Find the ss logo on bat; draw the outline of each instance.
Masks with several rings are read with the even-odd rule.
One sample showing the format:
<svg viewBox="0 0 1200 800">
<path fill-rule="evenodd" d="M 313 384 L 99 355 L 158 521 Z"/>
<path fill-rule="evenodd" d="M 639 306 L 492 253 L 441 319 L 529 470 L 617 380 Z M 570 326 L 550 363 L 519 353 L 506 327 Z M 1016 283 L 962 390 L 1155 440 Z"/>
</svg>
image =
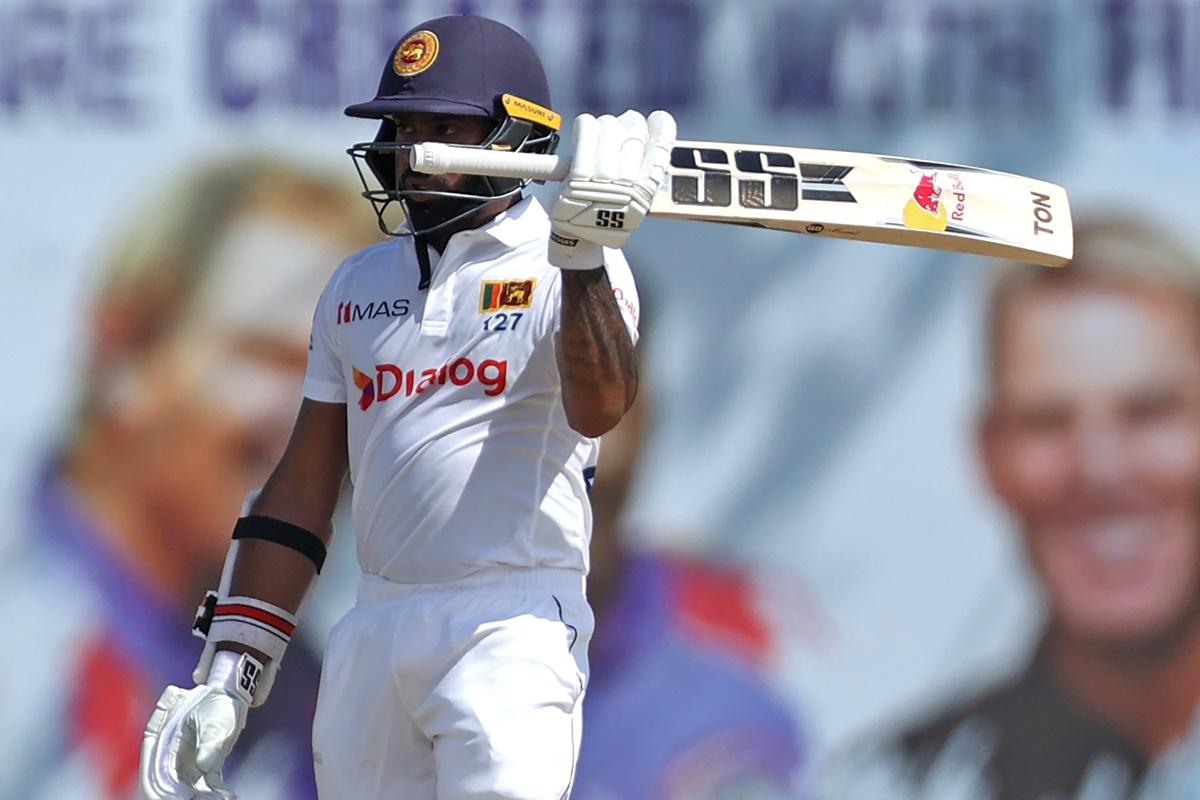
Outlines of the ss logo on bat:
<svg viewBox="0 0 1200 800">
<path fill-rule="evenodd" d="M 798 162 L 790 153 L 780 151 L 674 147 L 671 157 L 672 174 L 671 185 L 672 202 L 687 205 L 796 211 L 799 201 L 857 203 L 856 197 L 843 180 L 854 170 L 852 166 Z"/>
<path fill-rule="evenodd" d="M 624 227 L 624 211 L 597 210 L 596 215 L 596 227 L 613 228 L 619 229 Z"/>
</svg>

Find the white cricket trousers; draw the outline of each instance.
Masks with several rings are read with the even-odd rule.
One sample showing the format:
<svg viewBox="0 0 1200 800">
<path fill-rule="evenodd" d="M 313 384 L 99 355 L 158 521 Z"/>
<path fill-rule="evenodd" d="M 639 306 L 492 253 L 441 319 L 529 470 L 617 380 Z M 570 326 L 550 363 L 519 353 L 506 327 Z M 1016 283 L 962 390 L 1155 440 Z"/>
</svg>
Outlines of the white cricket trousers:
<svg viewBox="0 0 1200 800">
<path fill-rule="evenodd" d="M 369 575 L 363 576 L 356 606 L 333 628 L 325 655 L 313 733 L 316 779 L 320 800 L 565 800 L 570 794 L 581 735 L 581 705 L 588 678 L 587 649 L 594 621 L 584 594 L 582 574 L 570 570 L 494 568 L 445 584 L 404 585 Z"/>
</svg>

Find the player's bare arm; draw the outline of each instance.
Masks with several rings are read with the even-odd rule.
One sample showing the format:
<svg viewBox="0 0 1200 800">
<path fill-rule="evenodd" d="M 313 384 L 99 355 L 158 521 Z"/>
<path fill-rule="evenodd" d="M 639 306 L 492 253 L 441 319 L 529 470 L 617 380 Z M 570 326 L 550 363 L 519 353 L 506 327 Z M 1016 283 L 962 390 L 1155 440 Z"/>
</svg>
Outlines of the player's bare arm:
<svg viewBox="0 0 1200 800">
<path fill-rule="evenodd" d="M 563 271 L 562 324 L 558 353 L 559 370 L 562 382 L 564 408 L 571 427 L 585 436 L 598 437 L 614 427 L 634 402 L 638 386 L 637 362 L 635 348 L 616 301 L 606 270 L 598 268 L 590 270 Z"/>
<path fill-rule="evenodd" d="M 302 404 L 286 450 L 250 509 L 250 514 L 281 521 L 311 532 L 327 545 L 332 535 L 331 521 L 347 469 L 346 406 L 341 403 L 324 403 L 305 398 Z M 295 613 L 317 574 L 313 561 L 295 549 L 265 539 L 245 539 L 241 543 L 234 567 L 231 594 L 257 597 Z"/>
</svg>

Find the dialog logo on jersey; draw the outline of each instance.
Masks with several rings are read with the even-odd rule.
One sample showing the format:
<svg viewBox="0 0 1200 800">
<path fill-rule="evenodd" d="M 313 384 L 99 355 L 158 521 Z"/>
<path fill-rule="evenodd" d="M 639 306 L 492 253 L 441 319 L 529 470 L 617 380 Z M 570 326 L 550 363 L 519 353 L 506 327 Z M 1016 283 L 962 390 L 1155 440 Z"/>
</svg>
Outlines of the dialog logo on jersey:
<svg viewBox="0 0 1200 800">
<path fill-rule="evenodd" d="M 377 364 L 374 377 L 369 376 L 356 368 L 352 367 L 355 384 L 362 393 L 358 404 L 361 411 L 365 411 L 377 402 L 382 403 L 398 396 L 409 397 L 431 391 L 448 384 L 459 387 L 465 387 L 475 383 L 483 387 L 483 394 L 492 397 L 502 394 L 507 386 L 508 360 L 485 359 L 478 364 L 469 358 L 463 357 L 435 368 L 407 370 L 395 364 Z"/>
<path fill-rule="evenodd" d="M 534 279 L 504 281 L 484 281 L 481 290 L 480 313 L 486 313 L 504 310 L 530 308 L 533 302 L 533 296 L 536 283 Z"/>
<path fill-rule="evenodd" d="M 375 399 L 375 384 L 372 378 L 359 370 L 355 367 L 352 367 L 354 381 L 356 386 L 362 393 L 358 403 L 360 410 L 366 411 L 373 403 Z"/>
<path fill-rule="evenodd" d="M 906 202 L 903 213 L 903 222 L 906 227 L 922 230 L 935 231 L 945 231 L 948 226 L 948 209 L 946 204 L 941 201 L 942 189 L 937 183 L 938 171 L 920 173 L 920 178 L 911 198 Z"/>
</svg>

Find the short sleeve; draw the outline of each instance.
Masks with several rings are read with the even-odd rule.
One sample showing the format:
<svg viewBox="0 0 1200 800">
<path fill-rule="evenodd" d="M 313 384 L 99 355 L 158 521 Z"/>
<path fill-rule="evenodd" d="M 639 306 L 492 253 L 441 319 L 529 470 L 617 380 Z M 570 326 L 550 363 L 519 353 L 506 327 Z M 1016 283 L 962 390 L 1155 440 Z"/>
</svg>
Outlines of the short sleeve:
<svg viewBox="0 0 1200 800">
<path fill-rule="evenodd" d="M 631 269 L 622 251 L 618 249 L 604 248 L 605 264 L 610 284 L 613 288 L 614 295 L 634 345 L 638 340 L 638 330 L 640 311 L 640 305 L 637 290 Z"/>
<path fill-rule="evenodd" d="M 318 301 L 312 323 L 306 372 L 302 391 L 303 397 L 322 402 L 346 402 L 347 396 L 344 374 L 333 327 L 336 322 L 336 309 L 332 306 L 334 280 L 330 280 Z"/>
</svg>

